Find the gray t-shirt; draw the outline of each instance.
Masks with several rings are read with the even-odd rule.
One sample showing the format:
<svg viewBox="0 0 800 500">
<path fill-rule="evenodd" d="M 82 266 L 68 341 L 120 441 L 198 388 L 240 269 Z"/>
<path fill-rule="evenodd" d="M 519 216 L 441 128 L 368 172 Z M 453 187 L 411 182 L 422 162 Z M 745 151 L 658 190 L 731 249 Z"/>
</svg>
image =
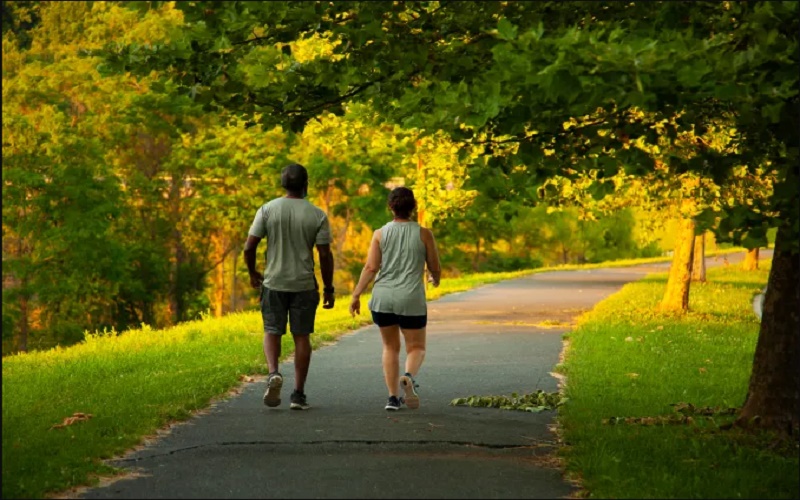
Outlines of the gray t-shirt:
<svg viewBox="0 0 800 500">
<path fill-rule="evenodd" d="M 426 263 L 427 250 L 421 238 L 421 226 L 413 221 L 401 223 L 393 222 L 388 223 L 381 228 L 381 237 L 380 246 L 382 257 L 381 267 L 375 279 L 370 300 L 368 306 L 371 311 L 409 316 L 422 316 L 428 314 L 423 276 Z"/>
<path fill-rule="evenodd" d="M 293 292 L 313 290 L 317 288 L 314 273 L 313 249 L 315 245 L 330 244 L 331 240 L 329 222 L 326 213 L 303 198 L 299 199 L 282 197 L 274 199 L 260 207 L 249 230 L 250 235 L 267 240 L 266 261 L 263 285 L 271 290 Z"/>
</svg>

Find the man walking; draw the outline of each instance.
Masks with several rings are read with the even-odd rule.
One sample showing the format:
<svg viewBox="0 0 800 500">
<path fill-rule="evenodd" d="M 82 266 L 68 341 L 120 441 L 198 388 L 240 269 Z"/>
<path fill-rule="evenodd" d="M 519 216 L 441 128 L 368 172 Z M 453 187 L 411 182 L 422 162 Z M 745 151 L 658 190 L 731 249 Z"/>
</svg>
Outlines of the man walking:
<svg viewBox="0 0 800 500">
<path fill-rule="evenodd" d="M 316 311 L 320 298 L 317 282 L 314 273 L 313 248 L 315 244 L 319 255 L 321 275 L 323 282 L 323 308 L 329 309 L 334 306 L 333 263 L 329 222 L 326 213 L 307 201 L 308 175 L 303 165 L 291 164 L 282 170 L 281 183 L 287 195 L 272 200 L 260 207 L 250 228 L 244 251 L 244 255 L 250 277 L 251 286 L 261 290 L 260 300 L 264 330 L 264 351 L 269 370 L 264 402 L 269 407 L 280 406 L 283 378 L 279 371 L 279 359 L 281 352 L 281 338 L 286 332 L 288 319 L 295 346 L 295 387 L 290 399 L 290 409 L 304 410 L 309 408 L 304 390 L 312 350 L 309 337 L 314 330 Z M 263 237 L 267 238 L 266 267 L 263 275 L 256 270 L 256 248 Z"/>
</svg>

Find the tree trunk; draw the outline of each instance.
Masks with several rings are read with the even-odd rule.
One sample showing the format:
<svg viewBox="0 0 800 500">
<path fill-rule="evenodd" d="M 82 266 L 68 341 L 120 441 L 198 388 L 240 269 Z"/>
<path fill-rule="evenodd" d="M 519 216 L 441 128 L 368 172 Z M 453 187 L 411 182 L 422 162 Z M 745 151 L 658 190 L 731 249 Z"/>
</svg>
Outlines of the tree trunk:
<svg viewBox="0 0 800 500">
<path fill-rule="evenodd" d="M 16 352 L 27 352 L 30 327 L 30 319 L 28 289 L 29 282 L 26 270 L 21 273 L 21 277 L 11 273 L 9 279 L 12 287 L 19 287 L 19 317 L 15 326 L 16 348 Z M 21 259 L 25 255 L 30 255 L 30 250 L 28 246 L 24 244 L 23 238 L 18 236 L 15 241 L 11 251 L 17 259 Z M 4 273 L 3 281 L 4 289 L 6 284 L 6 276 Z"/>
<path fill-rule="evenodd" d="M 476 272 L 478 271 L 478 266 L 480 255 L 480 247 L 481 239 L 479 236 L 476 241 L 475 248 L 475 254 L 473 260 L 473 271 Z"/>
<path fill-rule="evenodd" d="M 339 232 L 339 235 L 336 239 L 336 243 L 334 256 L 337 262 L 345 262 L 344 253 L 344 247 L 346 243 L 347 238 L 347 234 L 352 217 L 351 208 L 346 208 L 343 226 Z"/>
<path fill-rule="evenodd" d="M 705 233 L 695 236 L 692 265 L 691 281 L 706 283 L 705 251 Z"/>
<path fill-rule="evenodd" d="M 181 267 L 183 263 L 184 256 L 180 226 L 181 218 L 181 184 L 183 180 L 180 175 L 172 174 L 170 188 L 168 198 L 170 213 L 170 220 L 173 225 L 170 244 L 172 248 L 170 275 L 169 298 L 169 309 L 170 315 L 169 320 L 172 325 L 177 324 L 182 318 L 183 311 L 182 310 L 181 275 Z"/>
<path fill-rule="evenodd" d="M 759 252 L 759 248 L 753 248 L 755 249 L 750 249 L 746 252 L 743 264 L 743 269 L 748 271 L 757 270 L 758 268 Z"/>
<path fill-rule="evenodd" d="M 181 233 L 178 229 L 174 229 L 172 236 L 172 249 L 173 253 L 172 258 L 170 277 L 169 307 L 170 315 L 170 324 L 177 324 L 182 319 L 183 309 L 180 276 L 180 270 L 184 260 L 184 254 L 181 239 Z"/>
<path fill-rule="evenodd" d="M 763 305 L 761 325 L 755 353 L 747 398 L 738 421 L 742 425 L 755 425 L 784 433 L 798 434 L 800 414 L 800 370 L 796 369 L 800 354 L 798 347 L 800 336 L 800 255 L 791 245 L 791 226 L 787 224 L 778 229 L 767 288 Z"/>
<path fill-rule="evenodd" d="M 29 324 L 28 299 L 24 291 L 20 299 L 20 315 L 17 327 L 17 352 L 27 352 L 28 348 Z M 21 285 L 25 288 L 25 282 Z"/>
<path fill-rule="evenodd" d="M 214 317 L 220 317 L 223 315 L 224 291 L 224 276 L 225 272 L 224 265 L 225 251 L 226 251 L 224 238 L 215 233 L 212 237 L 214 248 L 214 260 L 217 264 L 214 270 L 214 290 L 213 297 Z"/>
<path fill-rule="evenodd" d="M 235 251 L 233 254 L 232 275 L 232 279 L 230 299 L 230 312 L 236 312 L 237 310 L 237 268 L 238 252 Z"/>
<path fill-rule="evenodd" d="M 696 222 L 692 219 L 685 219 L 680 221 L 680 227 L 671 265 L 665 294 L 660 305 L 660 310 L 666 312 L 678 312 L 682 313 L 688 311 L 690 284 L 694 247 Z"/>
</svg>

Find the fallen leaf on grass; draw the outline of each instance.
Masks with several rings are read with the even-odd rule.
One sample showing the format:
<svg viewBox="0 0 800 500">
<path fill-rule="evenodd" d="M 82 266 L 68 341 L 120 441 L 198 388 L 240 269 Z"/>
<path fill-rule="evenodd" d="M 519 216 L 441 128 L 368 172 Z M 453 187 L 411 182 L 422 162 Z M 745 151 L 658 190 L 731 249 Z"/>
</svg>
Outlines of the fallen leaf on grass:
<svg viewBox="0 0 800 500">
<path fill-rule="evenodd" d="M 254 378 L 243 374 L 239 376 L 239 380 L 245 382 L 254 382 L 255 380 Z"/>
<path fill-rule="evenodd" d="M 77 412 L 70 417 L 66 417 L 62 423 L 53 425 L 50 429 L 64 428 L 67 426 L 69 426 L 81 421 L 86 421 L 93 417 L 93 415 Z"/>
<path fill-rule="evenodd" d="M 626 375 L 631 378 L 634 379 L 639 377 L 639 374 L 637 373 L 627 373 Z"/>
<path fill-rule="evenodd" d="M 708 370 L 704 367 L 700 367 L 699 370 L 700 373 L 706 373 L 707 371 Z"/>
<path fill-rule="evenodd" d="M 630 342 L 634 340 L 633 337 L 626 337 L 625 340 L 626 342 Z"/>
</svg>

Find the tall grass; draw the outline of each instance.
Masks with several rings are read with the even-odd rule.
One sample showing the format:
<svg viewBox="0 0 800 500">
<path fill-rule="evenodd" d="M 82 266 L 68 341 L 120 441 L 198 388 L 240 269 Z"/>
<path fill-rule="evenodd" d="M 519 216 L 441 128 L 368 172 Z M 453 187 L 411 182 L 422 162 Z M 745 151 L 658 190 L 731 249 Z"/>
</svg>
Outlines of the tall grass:
<svg viewBox="0 0 800 500">
<path fill-rule="evenodd" d="M 709 269 L 707 284 L 692 284 L 689 314 L 679 317 L 654 313 L 663 293 L 667 275 L 654 275 L 626 286 L 582 317 L 576 330 L 569 334 L 569 345 L 562 370 L 566 375 L 566 395 L 570 402 L 561 408 L 559 418 L 568 446 L 565 453 L 569 471 L 579 476 L 591 497 L 615 498 L 797 498 L 799 492 L 797 446 L 770 451 L 769 435 L 752 436 L 733 430 L 720 430 L 720 425 L 734 417 L 714 416 L 712 421 L 700 416 L 693 425 L 604 424 L 611 417 L 677 416 L 671 404 L 686 402 L 701 407 L 740 407 L 746 395 L 760 323 L 752 310 L 752 298 L 766 285 L 769 263 L 757 271 L 744 271 L 738 266 Z"/>
</svg>

